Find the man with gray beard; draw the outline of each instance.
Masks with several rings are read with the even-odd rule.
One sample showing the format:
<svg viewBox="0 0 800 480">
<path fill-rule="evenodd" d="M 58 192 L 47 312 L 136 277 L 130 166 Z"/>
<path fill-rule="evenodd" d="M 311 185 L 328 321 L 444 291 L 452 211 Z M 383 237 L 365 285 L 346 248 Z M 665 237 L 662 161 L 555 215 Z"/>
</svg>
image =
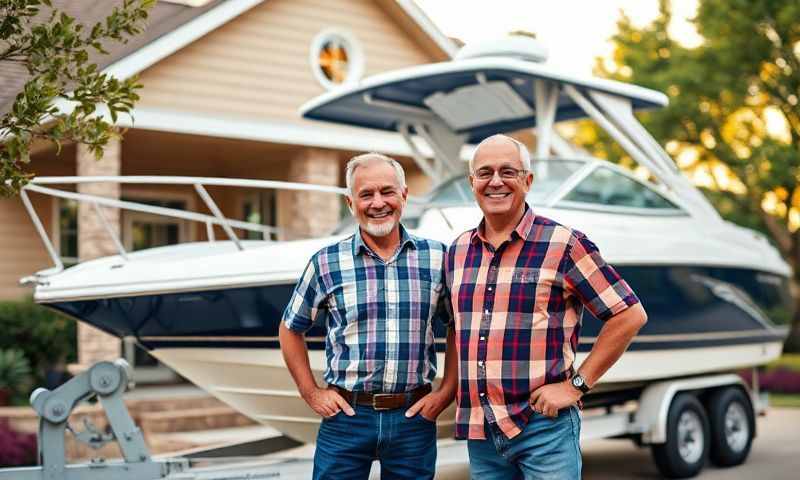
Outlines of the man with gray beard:
<svg viewBox="0 0 800 480">
<path fill-rule="evenodd" d="M 368 479 L 373 460 L 380 461 L 382 478 L 433 478 L 436 458 L 436 418 L 453 400 L 457 382 L 453 331 L 448 329 L 444 376 L 441 386 L 433 392 L 431 387 L 436 371 L 433 325 L 438 321 L 450 326 L 451 322 L 443 272 L 445 247 L 442 243 L 413 236 L 399 223 L 407 196 L 404 170 L 395 160 L 377 153 L 369 153 L 352 158 L 346 167 L 347 203 L 359 226 L 354 234 L 317 252 L 311 259 L 297 285 L 284 313 L 279 335 L 284 358 L 302 397 L 322 417 L 314 459 L 314 479 Z M 318 386 L 312 375 L 304 334 L 317 321 L 327 326 L 325 387 Z"/>
</svg>

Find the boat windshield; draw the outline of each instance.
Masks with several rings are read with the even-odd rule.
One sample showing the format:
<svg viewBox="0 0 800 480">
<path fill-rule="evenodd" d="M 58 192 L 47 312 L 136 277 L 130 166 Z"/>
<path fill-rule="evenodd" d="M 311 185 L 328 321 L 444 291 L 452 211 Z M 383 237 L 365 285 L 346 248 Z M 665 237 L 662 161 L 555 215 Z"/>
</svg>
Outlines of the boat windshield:
<svg viewBox="0 0 800 480">
<path fill-rule="evenodd" d="M 403 213 L 403 224 L 409 228 L 416 228 L 422 213 L 431 206 L 442 207 L 469 205 L 474 205 L 474 198 L 467 176 L 456 176 L 444 182 L 427 195 L 411 199 L 408 203 Z M 544 160 L 532 160 L 532 167 L 535 177 L 534 183 L 527 197 L 528 202 L 534 205 L 542 204 L 577 171 L 586 164 L 587 160 L 548 159 Z M 355 221 L 352 216 L 346 216 L 340 223 L 334 232 L 336 234 L 343 234 L 351 232 L 355 227 Z"/>
<path fill-rule="evenodd" d="M 579 169 L 586 164 L 585 160 L 548 159 L 546 160 L 532 160 L 532 167 L 534 174 L 534 183 L 527 197 L 528 202 L 534 205 L 541 204 L 562 185 Z M 447 206 L 471 204 L 475 201 L 467 177 L 455 177 L 439 186 L 425 199 L 427 204 L 439 206 Z"/>
</svg>

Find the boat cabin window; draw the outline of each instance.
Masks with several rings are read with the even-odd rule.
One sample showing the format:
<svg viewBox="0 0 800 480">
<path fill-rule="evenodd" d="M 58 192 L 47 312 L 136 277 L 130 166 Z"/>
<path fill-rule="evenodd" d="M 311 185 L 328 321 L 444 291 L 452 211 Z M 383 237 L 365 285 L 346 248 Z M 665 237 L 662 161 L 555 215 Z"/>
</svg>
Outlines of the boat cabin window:
<svg viewBox="0 0 800 480">
<path fill-rule="evenodd" d="M 606 206 L 645 209 L 654 209 L 666 211 L 680 211 L 679 207 L 648 186 L 611 169 L 606 167 L 598 167 L 564 197 L 562 201 L 602 205 Z"/>
</svg>

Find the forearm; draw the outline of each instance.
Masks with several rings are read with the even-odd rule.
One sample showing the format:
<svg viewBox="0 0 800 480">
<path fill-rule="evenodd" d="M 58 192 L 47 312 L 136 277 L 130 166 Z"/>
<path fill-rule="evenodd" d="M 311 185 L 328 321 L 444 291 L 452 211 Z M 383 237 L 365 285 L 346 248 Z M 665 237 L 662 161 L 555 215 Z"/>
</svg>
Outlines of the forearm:
<svg viewBox="0 0 800 480">
<path fill-rule="evenodd" d="M 314 379 L 311 369 L 308 352 L 304 336 L 291 330 L 281 323 L 279 330 L 279 339 L 284 360 L 297 386 L 301 396 L 306 397 L 308 393 L 319 387 Z"/>
<path fill-rule="evenodd" d="M 581 374 L 589 386 L 594 386 L 597 382 L 606 372 L 620 358 L 640 329 L 645 324 L 647 317 L 642 305 L 638 303 L 607 320 L 602 328 L 590 353 L 579 369 Z"/>
<path fill-rule="evenodd" d="M 445 360 L 443 379 L 439 389 L 441 392 L 451 399 L 455 396 L 457 388 L 458 376 L 458 367 L 457 354 L 455 344 L 455 335 L 454 328 L 450 326 L 447 334 Z"/>
</svg>

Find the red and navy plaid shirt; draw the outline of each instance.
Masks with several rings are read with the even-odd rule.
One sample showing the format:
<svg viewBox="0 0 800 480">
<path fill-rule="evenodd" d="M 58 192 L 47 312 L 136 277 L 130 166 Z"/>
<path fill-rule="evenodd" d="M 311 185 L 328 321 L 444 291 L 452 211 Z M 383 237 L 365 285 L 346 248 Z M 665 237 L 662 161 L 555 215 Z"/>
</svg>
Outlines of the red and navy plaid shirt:
<svg viewBox="0 0 800 480">
<path fill-rule="evenodd" d="M 461 234 L 448 250 L 445 268 L 447 284 L 450 290 L 456 329 L 456 345 L 459 361 L 459 384 L 457 396 L 456 438 L 484 439 L 484 421 L 495 424 L 506 437 L 512 438 L 522 431 L 532 414 L 529 398 L 533 391 L 543 385 L 561 381 L 569 376 L 574 362 L 584 307 L 604 321 L 639 301 L 628 285 L 611 266 L 604 261 L 595 245 L 584 234 L 537 215 L 526 205 L 526 211 L 510 238 L 496 249 L 485 240 L 483 222 L 477 228 Z"/>
</svg>

